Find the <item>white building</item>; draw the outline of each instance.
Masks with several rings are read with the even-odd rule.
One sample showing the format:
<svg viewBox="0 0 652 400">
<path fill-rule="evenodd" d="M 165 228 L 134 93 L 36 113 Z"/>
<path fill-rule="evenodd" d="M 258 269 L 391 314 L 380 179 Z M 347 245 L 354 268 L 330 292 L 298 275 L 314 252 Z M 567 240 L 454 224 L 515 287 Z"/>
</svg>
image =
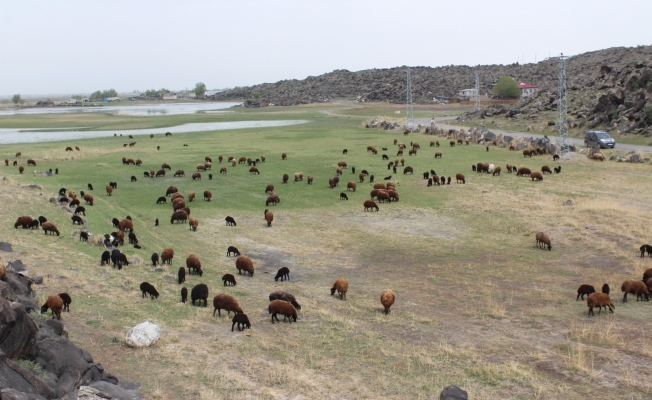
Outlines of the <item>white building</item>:
<svg viewBox="0 0 652 400">
<path fill-rule="evenodd" d="M 538 91 L 538 87 L 530 84 L 524 83 L 520 82 L 522 83 L 517 84 L 521 92 L 520 96 L 522 97 L 526 97 Z"/>
<path fill-rule="evenodd" d="M 459 97 L 460 96 L 472 98 L 477 96 L 477 92 L 475 88 L 471 89 L 463 89 L 458 92 Z"/>
<path fill-rule="evenodd" d="M 177 96 L 178 95 L 169 93 L 170 94 L 164 94 L 162 97 L 163 100 L 177 100 Z"/>
</svg>

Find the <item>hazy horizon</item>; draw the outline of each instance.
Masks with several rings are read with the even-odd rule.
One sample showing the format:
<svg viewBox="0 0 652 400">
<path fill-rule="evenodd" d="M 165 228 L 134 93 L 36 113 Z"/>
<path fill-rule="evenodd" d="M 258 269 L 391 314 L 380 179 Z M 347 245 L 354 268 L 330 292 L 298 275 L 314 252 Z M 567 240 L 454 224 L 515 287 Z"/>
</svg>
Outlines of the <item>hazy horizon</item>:
<svg viewBox="0 0 652 400">
<path fill-rule="evenodd" d="M 307 3 L 296 1 L 277 3 L 260 1 L 238 2 L 211 2 L 198 0 L 185 2 L 159 1 L 95 3 L 72 1 L 63 3 L 3 2 L 0 6 L 0 32 L 7 39 L 0 44 L 0 97 L 19 93 L 23 96 L 85 93 L 112 88 L 122 93 L 164 88 L 172 90 L 191 89 L 197 81 L 205 83 L 208 89 L 250 85 L 316 76 L 338 69 L 356 71 L 374 68 L 389 68 L 403 65 L 426 66 L 531 63 L 561 53 L 572 55 L 614 47 L 630 47 L 649 44 L 650 31 L 645 24 L 630 24 L 613 35 L 612 22 L 630 20 L 634 9 L 639 16 L 652 13 L 652 1 L 626 0 L 615 4 L 604 0 L 565 2 L 554 0 L 529 4 L 511 0 L 498 0 L 489 7 L 482 1 L 446 4 L 415 0 L 398 3 L 392 1 Z"/>
</svg>

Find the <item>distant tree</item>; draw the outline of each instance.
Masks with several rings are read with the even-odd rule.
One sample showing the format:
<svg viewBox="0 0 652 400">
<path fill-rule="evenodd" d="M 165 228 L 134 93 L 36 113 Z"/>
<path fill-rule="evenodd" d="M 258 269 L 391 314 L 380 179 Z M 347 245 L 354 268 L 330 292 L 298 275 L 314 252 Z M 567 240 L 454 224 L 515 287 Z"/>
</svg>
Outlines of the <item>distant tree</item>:
<svg viewBox="0 0 652 400">
<path fill-rule="evenodd" d="M 80 95 L 74 95 L 76 96 L 72 96 L 72 98 L 77 100 L 80 101 L 82 100 L 82 96 Z"/>
<path fill-rule="evenodd" d="M 258 92 L 254 92 L 253 95 L 254 99 L 258 100 L 260 98 L 261 94 Z"/>
<path fill-rule="evenodd" d="M 517 84 L 513 77 L 507 76 L 502 76 L 498 81 L 492 90 L 495 95 L 507 98 L 518 98 L 520 95 L 520 90 Z"/>
<path fill-rule="evenodd" d="M 18 104 L 23 102 L 21 97 L 20 94 L 16 94 L 12 96 L 12 101 L 14 104 Z"/>
<path fill-rule="evenodd" d="M 163 88 L 158 91 L 159 96 L 160 95 L 162 95 L 170 93 L 170 90 Z"/>
<path fill-rule="evenodd" d="M 117 93 L 115 89 L 107 89 L 109 90 L 99 91 L 99 90 L 92 93 L 89 98 L 92 101 L 102 100 L 105 98 L 113 97 L 117 97 Z"/>
<path fill-rule="evenodd" d="M 206 86 L 204 83 L 200 82 L 197 82 L 193 90 L 194 94 L 195 92 L 196 97 L 203 97 L 205 94 L 206 90 Z"/>
</svg>

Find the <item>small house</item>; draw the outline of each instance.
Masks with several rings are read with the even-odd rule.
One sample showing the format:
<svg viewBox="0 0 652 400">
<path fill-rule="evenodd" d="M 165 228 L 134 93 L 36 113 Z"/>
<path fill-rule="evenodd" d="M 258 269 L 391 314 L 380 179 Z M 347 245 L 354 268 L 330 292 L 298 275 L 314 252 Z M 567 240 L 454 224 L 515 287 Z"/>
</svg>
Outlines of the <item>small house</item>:
<svg viewBox="0 0 652 400">
<path fill-rule="evenodd" d="M 164 94 L 162 98 L 164 100 L 177 100 L 177 96 L 176 94 L 168 93 L 169 94 Z"/>
<path fill-rule="evenodd" d="M 458 95 L 464 97 L 472 98 L 477 96 L 477 92 L 475 88 L 471 89 L 463 89 L 458 91 Z"/>
<path fill-rule="evenodd" d="M 534 85 L 522 82 L 518 84 L 518 86 L 521 92 L 519 97 L 525 97 L 529 96 L 537 91 L 538 91 L 538 87 Z"/>
</svg>

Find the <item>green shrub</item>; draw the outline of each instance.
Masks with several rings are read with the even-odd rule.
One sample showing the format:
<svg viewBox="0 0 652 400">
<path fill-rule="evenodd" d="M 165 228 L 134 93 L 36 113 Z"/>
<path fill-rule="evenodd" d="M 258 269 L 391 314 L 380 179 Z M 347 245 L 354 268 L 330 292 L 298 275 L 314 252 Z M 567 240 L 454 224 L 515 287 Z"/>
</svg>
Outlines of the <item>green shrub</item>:
<svg viewBox="0 0 652 400">
<path fill-rule="evenodd" d="M 507 98 L 518 98 L 520 95 L 520 89 L 513 77 L 507 76 L 502 76 L 498 81 L 492 90 L 495 95 Z"/>
</svg>

